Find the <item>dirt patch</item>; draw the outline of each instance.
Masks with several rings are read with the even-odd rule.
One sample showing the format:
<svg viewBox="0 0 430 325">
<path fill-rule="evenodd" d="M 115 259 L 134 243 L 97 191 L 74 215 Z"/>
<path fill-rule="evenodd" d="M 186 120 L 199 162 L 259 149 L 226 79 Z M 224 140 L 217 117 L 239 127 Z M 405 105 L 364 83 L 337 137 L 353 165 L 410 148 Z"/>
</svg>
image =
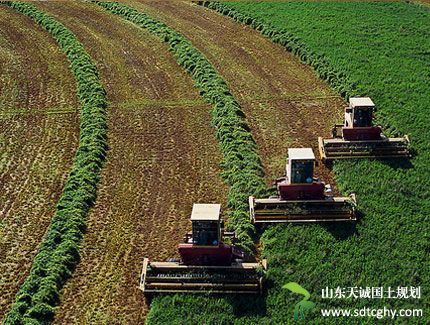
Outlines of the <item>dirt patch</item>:
<svg viewBox="0 0 430 325">
<path fill-rule="evenodd" d="M 131 5 L 161 20 L 187 37 L 212 63 L 228 83 L 233 94 L 244 109 L 254 137 L 257 142 L 266 172 L 268 184 L 274 178 L 283 174 L 288 147 L 313 147 L 316 154 L 318 136 L 329 136 L 332 124 L 341 118 L 342 110 L 345 104 L 342 99 L 334 94 L 326 83 L 318 79 L 310 67 L 299 62 L 297 58 L 247 26 L 241 25 L 228 18 L 208 9 L 183 1 L 127 1 Z M 320 165 L 317 169 L 317 176 L 334 185 L 334 178 L 330 170 Z"/>
<path fill-rule="evenodd" d="M 79 134 L 78 106 L 74 78 L 68 67 L 67 59 L 51 36 L 30 19 L 4 6 L 0 6 L 0 175 L 0 322 L 12 303 L 19 287 L 28 274 L 34 256 L 54 212 L 56 204 L 68 174 L 77 145 Z"/>
<path fill-rule="evenodd" d="M 89 323 L 134 324 L 143 323 L 148 308 L 142 293 L 137 287 L 144 255 L 156 261 L 176 256 L 176 246 L 190 227 L 189 218 L 193 202 L 221 202 L 225 207 L 227 190 L 219 175 L 220 156 L 214 130 L 211 126 L 210 106 L 203 104 L 191 78 L 178 65 L 163 43 L 139 28 L 91 4 L 77 3 L 46 3 L 37 5 L 54 16 L 74 32 L 98 65 L 111 102 L 109 109 L 109 151 L 106 165 L 103 170 L 96 203 L 89 216 L 87 232 L 81 247 L 82 259 L 71 280 L 67 283 L 56 316 L 55 323 Z"/>
</svg>

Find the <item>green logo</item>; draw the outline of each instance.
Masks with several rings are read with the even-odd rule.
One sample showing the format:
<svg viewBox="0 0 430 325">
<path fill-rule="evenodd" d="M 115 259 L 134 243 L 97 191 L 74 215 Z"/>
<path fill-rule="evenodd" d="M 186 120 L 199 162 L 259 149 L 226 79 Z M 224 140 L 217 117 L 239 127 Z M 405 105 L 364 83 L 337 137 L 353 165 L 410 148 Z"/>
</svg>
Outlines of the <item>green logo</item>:
<svg viewBox="0 0 430 325">
<path fill-rule="evenodd" d="M 297 283 L 293 282 L 291 282 L 282 286 L 282 288 L 290 290 L 291 292 L 300 294 L 304 296 L 304 298 L 299 302 L 295 305 L 294 314 L 294 320 L 304 320 L 305 318 L 304 312 L 308 310 L 312 309 L 315 307 L 315 303 L 307 299 L 311 298 L 310 297 L 310 293 L 307 290 L 302 287 Z"/>
</svg>

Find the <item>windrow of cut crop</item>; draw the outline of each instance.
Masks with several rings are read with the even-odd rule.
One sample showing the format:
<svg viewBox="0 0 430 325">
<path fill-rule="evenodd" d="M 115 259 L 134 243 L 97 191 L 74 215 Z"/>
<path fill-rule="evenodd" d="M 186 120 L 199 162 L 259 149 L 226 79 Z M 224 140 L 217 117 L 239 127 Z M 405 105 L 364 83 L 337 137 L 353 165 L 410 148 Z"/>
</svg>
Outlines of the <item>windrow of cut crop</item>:
<svg viewBox="0 0 430 325">
<path fill-rule="evenodd" d="M 229 6 L 229 4 L 215 1 L 192 1 L 200 5 L 209 8 L 231 18 L 240 23 L 248 25 L 273 41 L 274 43 L 279 44 L 299 58 L 301 62 L 310 65 L 315 71 L 318 77 L 328 82 L 330 87 L 346 99 L 353 96 L 364 96 L 370 94 L 363 85 L 356 81 L 351 80 L 347 73 L 336 68 L 325 55 L 318 53 L 309 46 L 293 33 L 287 30 L 274 26 L 268 22 L 252 16 L 248 15 Z M 398 135 L 401 133 L 381 114 L 377 116 L 378 123 L 385 126 L 385 134 Z"/>
<path fill-rule="evenodd" d="M 328 81 L 331 87 L 340 94 L 344 98 L 355 95 L 360 95 L 361 92 L 357 84 L 349 80 L 348 76 L 344 73 L 336 70 L 324 56 L 319 54 L 314 51 L 292 33 L 286 30 L 281 30 L 275 27 L 270 24 L 259 19 L 245 14 L 233 8 L 229 7 L 226 3 L 207 1 L 193 1 L 197 4 L 216 11 L 222 14 L 232 18 L 238 22 L 248 25 L 270 39 L 275 43 L 279 44 L 284 47 L 289 51 L 298 56 L 301 62 L 311 65 L 315 70 L 319 78 Z"/>
<path fill-rule="evenodd" d="M 243 111 L 230 92 L 228 86 L 203 54 L 199 51 L 183 36 L 163 23 L 126 5 L 114 2 L 93 1 L 98 5 L 113 13 L 122 17 L 140 27 L 144 28 L 168 44 L 177 61 L 193 78 L 196 86 L 205 100 L 213 105 L 212 116 L 212 123 L 216 130 L 216 135 L 220 145 L 220 149 L 223 155 L 222 168 L 222 177 L 229 186 L 228 203 L 229 212 L 228 219 L 228 228 L 236 232 L 238 239 L 238 244 L 249 255 L 254 255 L 254 244 L 253 240 L 254 228 L 250 221 L 248 213 L 248 196 L 257 194 L 265 191 L 264 173 L 261 162 L 257 152 L 257 147 L 246 121 Z"/>
<path fill-rule="evenodd" d="M 79 245 L 84 233 L 87 213 L 96 198 L 96 190 L 107 149 L 107 128 L 106 115 L 107 101 L 105 91 L 100 81 L 97 69 L 91 58 L 71 31 L 56 20 L 29 3 L 17 2 L 5 2 L 4 4 L 31 18 L 51 34 L 67 57 L 70 62 L 70 67 L 76 79 L 79 99 L 81 104 L 80 117 L 80 140 L 70 173 L 60 198 L 56 206 L 56 210 L 46 234 L 33 261 L 30 272 L 17 294 L 16 299 L 5 319 L 3 324 L 28 324 L 49 323 L 52 319 L 54 312 L 54 306 L 58 303 L 60 291 L 66 281 L 71 275 L 79 259 Z"/>
</svg>

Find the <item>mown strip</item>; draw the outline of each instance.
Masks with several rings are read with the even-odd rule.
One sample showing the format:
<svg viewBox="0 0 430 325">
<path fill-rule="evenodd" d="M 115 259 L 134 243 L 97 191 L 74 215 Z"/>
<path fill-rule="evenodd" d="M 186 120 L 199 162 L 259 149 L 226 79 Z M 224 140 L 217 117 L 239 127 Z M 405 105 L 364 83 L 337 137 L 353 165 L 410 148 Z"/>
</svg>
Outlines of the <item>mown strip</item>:
<svg viewBox="0 0 430 325">
<path fill-rule="evenodd" d="M 144 28 L 168 44 L 177 61 L 193 78 L 196 86 L 205 100 L 213 105 L 212 118 L 212 123 L 216 130 L 216 136 L 220 143 L 220 148 L 223 155 L 222 168 L 222 177 L 230 187 L 228 197 L 228 228 L 235 230 L 238 237 L 238 245 L 243 248 L 248 255 L 252 256 L 255 250 L 253 240 L 254 228 L 250 221 L 248 213 L 248 196 L 257 194 L 265 191 L 264 173 L 260 159 L 257 152 L 257 147 L 248 127 L 243 111 L 230 92 L 226 83 L 216 71 L 204 55 L 200 52 L 183 36 L 166 25 L 128 6 L 114 2 L 93 1 L 93 2 L 111 12 L 124 18 L 140 27 Z"/>
<path fill-rule="evenodd" d="M 308 46 L 299 38 L 291 32 L 284 30 L 280 30 L 263 21 L 249 15 L 247 15 L 231 7 L 226 3 L 207 1 L 193 1 L 200 5 L 216 11 L 224 15 L 228 16 L 241 23 L 248 25 L 258 31 L 263 35 L 268 37 L 275 43 L 282 45 L 289 51 L 298 56 L 302 62 L 311 65 L 315 70 L 320 79 L 327 80 L 332 88 L 338 92 L 344 98 L 360 93 L 357 88 L 357 84 L 349 80 L 348 76 L 344 73 L 336 70 L 326 58 L 322 55 L 317 53 Z"/>
<path fill-rule="evenodd" d="M 117 3 L 93 1 L 111 12 L 120 16 L 147 30 L 168 44 L 177 61 L 192 77 L 203 98 L 213 106 L 212 115 L 212 124 L 215 128 L 223 159 L 221 165 L 223 171 L 221 176 L 229 186 L 228 201 L 229 214 L 227 227 L 231 230 L 235 230 L 238 237 L 238 245 L 242 247 L 249 256 L 255 255 L 255 246 L 253 241 L 254 229 L 248 214 L 248 195 L 263 195 L 266 190 L 264 179 L 264 173 L 260 159 L 257 153 L 257 147 L 248 127 L 244 114 L 239 105 L 231 94 L 226 83 L 219 75 L 207 59 L 183 36 L 164 24 L 128 6 Z M 261 313 L 262 298 L 233 296 L 229 297 L 210 297 L 202 295 L 170 295 L 156 297 L 151 304 L 151 309 L 147 319 L 147 324 L 161 324 L 232 323 L 238 318 L 236 314 L 237 310 Z"/>
<path fill-rule="evenodd" d="M 79 259 L 79 244 L 84 233 L 87 213 L 96 198 L 96 190 L 107 149 L 107 130 L 106 115 L 107 101 L 105 91 L 100 81 L 97 69 L 91 58 L 71 31 L 51 17 L 38 9 L 30 3 L 16 2 L 4 2 L 3 4 L 11 7 L 34 20 L 53 36 L 71 63 L 70 67 L 76 79 L 79 99 L 81 104 L 80 119 L 80 140 L 70 173 L 48 230 L 33 261 L 30 273 L 17 294 L 16 299 L 5 319 L 3 324 L 27 324 L 50 323 L 54 314 L 54 306 L 58 303 L 60 291 L 66 281 L 71 275 Z"/>
</svg>

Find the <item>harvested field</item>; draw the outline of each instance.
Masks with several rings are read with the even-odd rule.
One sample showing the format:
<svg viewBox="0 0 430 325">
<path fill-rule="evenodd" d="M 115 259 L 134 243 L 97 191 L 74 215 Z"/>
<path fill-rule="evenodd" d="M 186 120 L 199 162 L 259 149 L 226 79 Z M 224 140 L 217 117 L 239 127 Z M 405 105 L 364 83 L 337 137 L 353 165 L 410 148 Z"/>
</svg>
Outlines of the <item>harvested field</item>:
<svg viewBox="0 0 430 325">
<path fill-rule="evenodd" d="M 227 189 L 219 176 L 219 163 L 221 159 L 213 130 L 210 124 L 210 107 L 203 102 L 194 88 L 191 78 L 178 66 L 164 44 L 144 31 L 90 4 L 78 3 L 37 3 L 38 7 L 56 18 L 74 32 L 97 64 L 110 101 L 109 124 L 109 151 L 98 192 L 97 202 L 89 216 L 87 233 L 82 244 L 81 252 L 82 260 L 66 287 L 56 315 L 55 323 L 139 323 L 143 321 L 147 311 L 143 295 L 137 287 L 143 256 L 162 260 L 175 256 L 177 244 L 190 226 L 189 216 L 193 202 L 221 202 L 224 206 Z"/>
<path fill-rule="evenodd" d="M 342 99 L 331 91 L 326 83 L 318 79 L 311 68 L 299 62 L 297 58 L 250 28 L 239 24 L 210 10 L 195 5 L 185 1 L 138 1 L 127 1 L 130 5 L 159 19 L 187 37 L 212 63 L 228 83 L 233 94 L 244 109 L 254 137 L 259 147 L 269 185 L 273 178 L 281 176 L 284 172 L 287 148 L 297 146 L 308 146 L 316 148 L 317 137 L 322 135 L 327 136 L 332 125 L 336 120 L 341 119 L 341 114 L 344 103 Z M 321 165 L 317 171 L 319 177 L 333 184 L 334 180 L 330 171 Z"/>
<path fill-rule="evenodd" d="M 28 274 L 32 260 L 54 212 L 56 203 L 66 180 L 78 142 L 79 131 L 78 114 L 79 105 L 77 101 L 75 80 L 68 67 L 67 59 L 51 36 L 30 19 L 4 6 L 0 6 L 0 181 L 0 322 L 9 308 L 20 285 Z"/>
</svg>

